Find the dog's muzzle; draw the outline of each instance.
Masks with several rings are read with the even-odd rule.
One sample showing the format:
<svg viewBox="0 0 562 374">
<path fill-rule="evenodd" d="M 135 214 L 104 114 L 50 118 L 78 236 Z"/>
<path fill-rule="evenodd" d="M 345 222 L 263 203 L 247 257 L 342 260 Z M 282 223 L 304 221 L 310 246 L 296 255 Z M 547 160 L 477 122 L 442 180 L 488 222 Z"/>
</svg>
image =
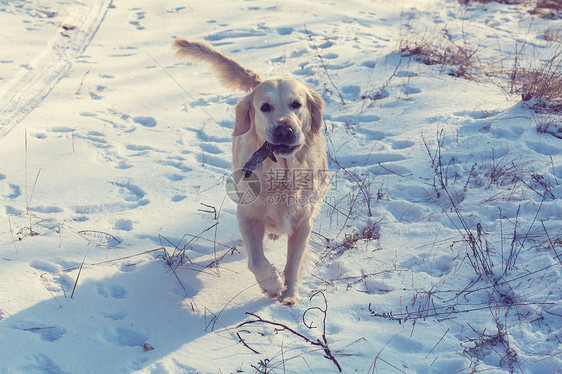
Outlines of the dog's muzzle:
<svg viewBox="0 0 562 374">
<path fill-rule="evenodd" d="M 273 131 L 272 138 L 273 149 L 275 153 L 282 156 L 286 156 L 291 154 L 301 145 L 297 143 L 297 137 L 293 128 L 285 123 L 282 122 L 277 125 Z"/>
</svg>

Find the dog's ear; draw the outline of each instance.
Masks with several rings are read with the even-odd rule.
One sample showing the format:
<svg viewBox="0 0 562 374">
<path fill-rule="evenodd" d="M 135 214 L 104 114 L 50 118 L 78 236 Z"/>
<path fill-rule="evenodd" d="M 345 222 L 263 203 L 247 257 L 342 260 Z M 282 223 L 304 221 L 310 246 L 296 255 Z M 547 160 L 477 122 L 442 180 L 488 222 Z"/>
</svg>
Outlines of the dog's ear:
<svg viewBox="0 0 562 374">
<path fill-rule="evenodd" d="M 252 102 L 253 100 L 253 92 L 244 97 L 236 106 L 235 111 L 236 118 L 234 123 L 232 136 L 239 136 L 244 134 L 249 131 L 254 124 L 254 110 Z"/>
<path fill-rule="evenodd" d="M 314 135 L 320 133 L 322 126 L 322 115 L 324 107 L 324 103 L 322 97 L 318 93 L 311 89 L 308 89 L 307 98 L 307 102 L 308 108 L 311 118 L 311 131 Z"/>
</svg>

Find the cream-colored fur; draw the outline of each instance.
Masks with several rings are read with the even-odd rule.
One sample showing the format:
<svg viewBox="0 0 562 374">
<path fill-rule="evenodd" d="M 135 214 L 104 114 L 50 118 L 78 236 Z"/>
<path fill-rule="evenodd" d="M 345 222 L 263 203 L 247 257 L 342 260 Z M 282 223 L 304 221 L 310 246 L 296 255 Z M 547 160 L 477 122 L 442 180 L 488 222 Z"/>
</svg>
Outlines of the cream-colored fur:
<svg viewBox="0 0 562 374">
<path fill-rule="evenodd" d="M 298 287 L 313 222 L 320 209 L 322 201 L 328 187 L 325 141 L 322 132 L 322 120 L 323 100 L 318 94 L 303 84 L 291 78 L 285 78 L 262 81 L 258 74 L 245 68 L 204 43 L 176 39 L 174 46 L 179 57 L 189 57 L 210 63 L 220 80 L 225 86 L 237 88 L 250 93 L 237 104 L 233 135 L 233 170 L 240 170 L 265 141 L 276 144 L 275 132 L 278 127 L 290 128 L 291 137 L 287 145 L 293 152 L 275 152 L 277 163 L 268 158 L 254 172 L 261 180 L 261 192 L 257 199 L 251 203 L 238 205 L 237 212 L 239 226 L 248 254 L 248 265 L 262 289 L 270 298 L 277 298 L 286 305 L 293 305 L 300 301 Z M 263 249 L 265 233 L 288 234 L 287 262 L 282 276 L 265 257 Z M 298 175 L 312 178 L 304 182 L 297 179 Z"/>
</svg>

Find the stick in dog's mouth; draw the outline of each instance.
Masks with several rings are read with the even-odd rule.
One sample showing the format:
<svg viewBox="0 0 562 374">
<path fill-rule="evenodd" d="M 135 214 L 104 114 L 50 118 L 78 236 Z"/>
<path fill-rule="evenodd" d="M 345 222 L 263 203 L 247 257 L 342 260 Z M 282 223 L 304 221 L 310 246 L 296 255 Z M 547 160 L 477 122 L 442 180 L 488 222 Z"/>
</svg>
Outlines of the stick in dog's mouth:
<svg viewBox="0 0 562 374">
<path fill-rule="evenodd" d="M 243 168 L 243 174 L 245 178 L 248 178 L 256 168 L 260 166 L 267 158 L 270 158 L 272 161 L 277 162 L 277 158 L 275 157 L 275 153 L 283 155 L 288 155 L 294 151 L 299 146 L 292 146 L 281 144 L 273 144 L 266 141 L 250 158 L 245 164 Z"/>
</svg>

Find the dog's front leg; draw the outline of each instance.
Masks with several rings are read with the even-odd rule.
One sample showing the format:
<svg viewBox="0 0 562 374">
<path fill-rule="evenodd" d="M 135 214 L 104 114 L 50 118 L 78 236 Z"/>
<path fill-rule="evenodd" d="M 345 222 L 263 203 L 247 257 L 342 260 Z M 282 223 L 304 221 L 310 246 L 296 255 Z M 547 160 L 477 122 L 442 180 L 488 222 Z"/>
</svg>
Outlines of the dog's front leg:
<svg viewBox="0 0 562 374">
<path fill-rule="evenodd" d="M 265 232 L 265 227 L 262 221 L 255 219 L 250 219 L 243 217 L 240 213 L 238 214 L 240 230 L 247 250 L 248 260 L 248 266 L 254 275 L 263 292 L 271 298 L 277 299 L 281 294 L 283 290 L 283 285 L 281 276 L 277 270 L 267 259 L 264 254 L 263 243 Z"/>
<path fill-rule="evenodd" d="M 308 221 L 304 222 L 301 221 L 289 236 L 288 241 L 288 249 L 286 266 L 284 270 L 285 284 L 285 290 L 280 299 L 281 302 L 286 305 L 294 305 L 301 301 L 298 288 L 302 270 L 302 264 L 305 259 L 309 239 L 312 227 L 312 223 Z"/>
</svg>

